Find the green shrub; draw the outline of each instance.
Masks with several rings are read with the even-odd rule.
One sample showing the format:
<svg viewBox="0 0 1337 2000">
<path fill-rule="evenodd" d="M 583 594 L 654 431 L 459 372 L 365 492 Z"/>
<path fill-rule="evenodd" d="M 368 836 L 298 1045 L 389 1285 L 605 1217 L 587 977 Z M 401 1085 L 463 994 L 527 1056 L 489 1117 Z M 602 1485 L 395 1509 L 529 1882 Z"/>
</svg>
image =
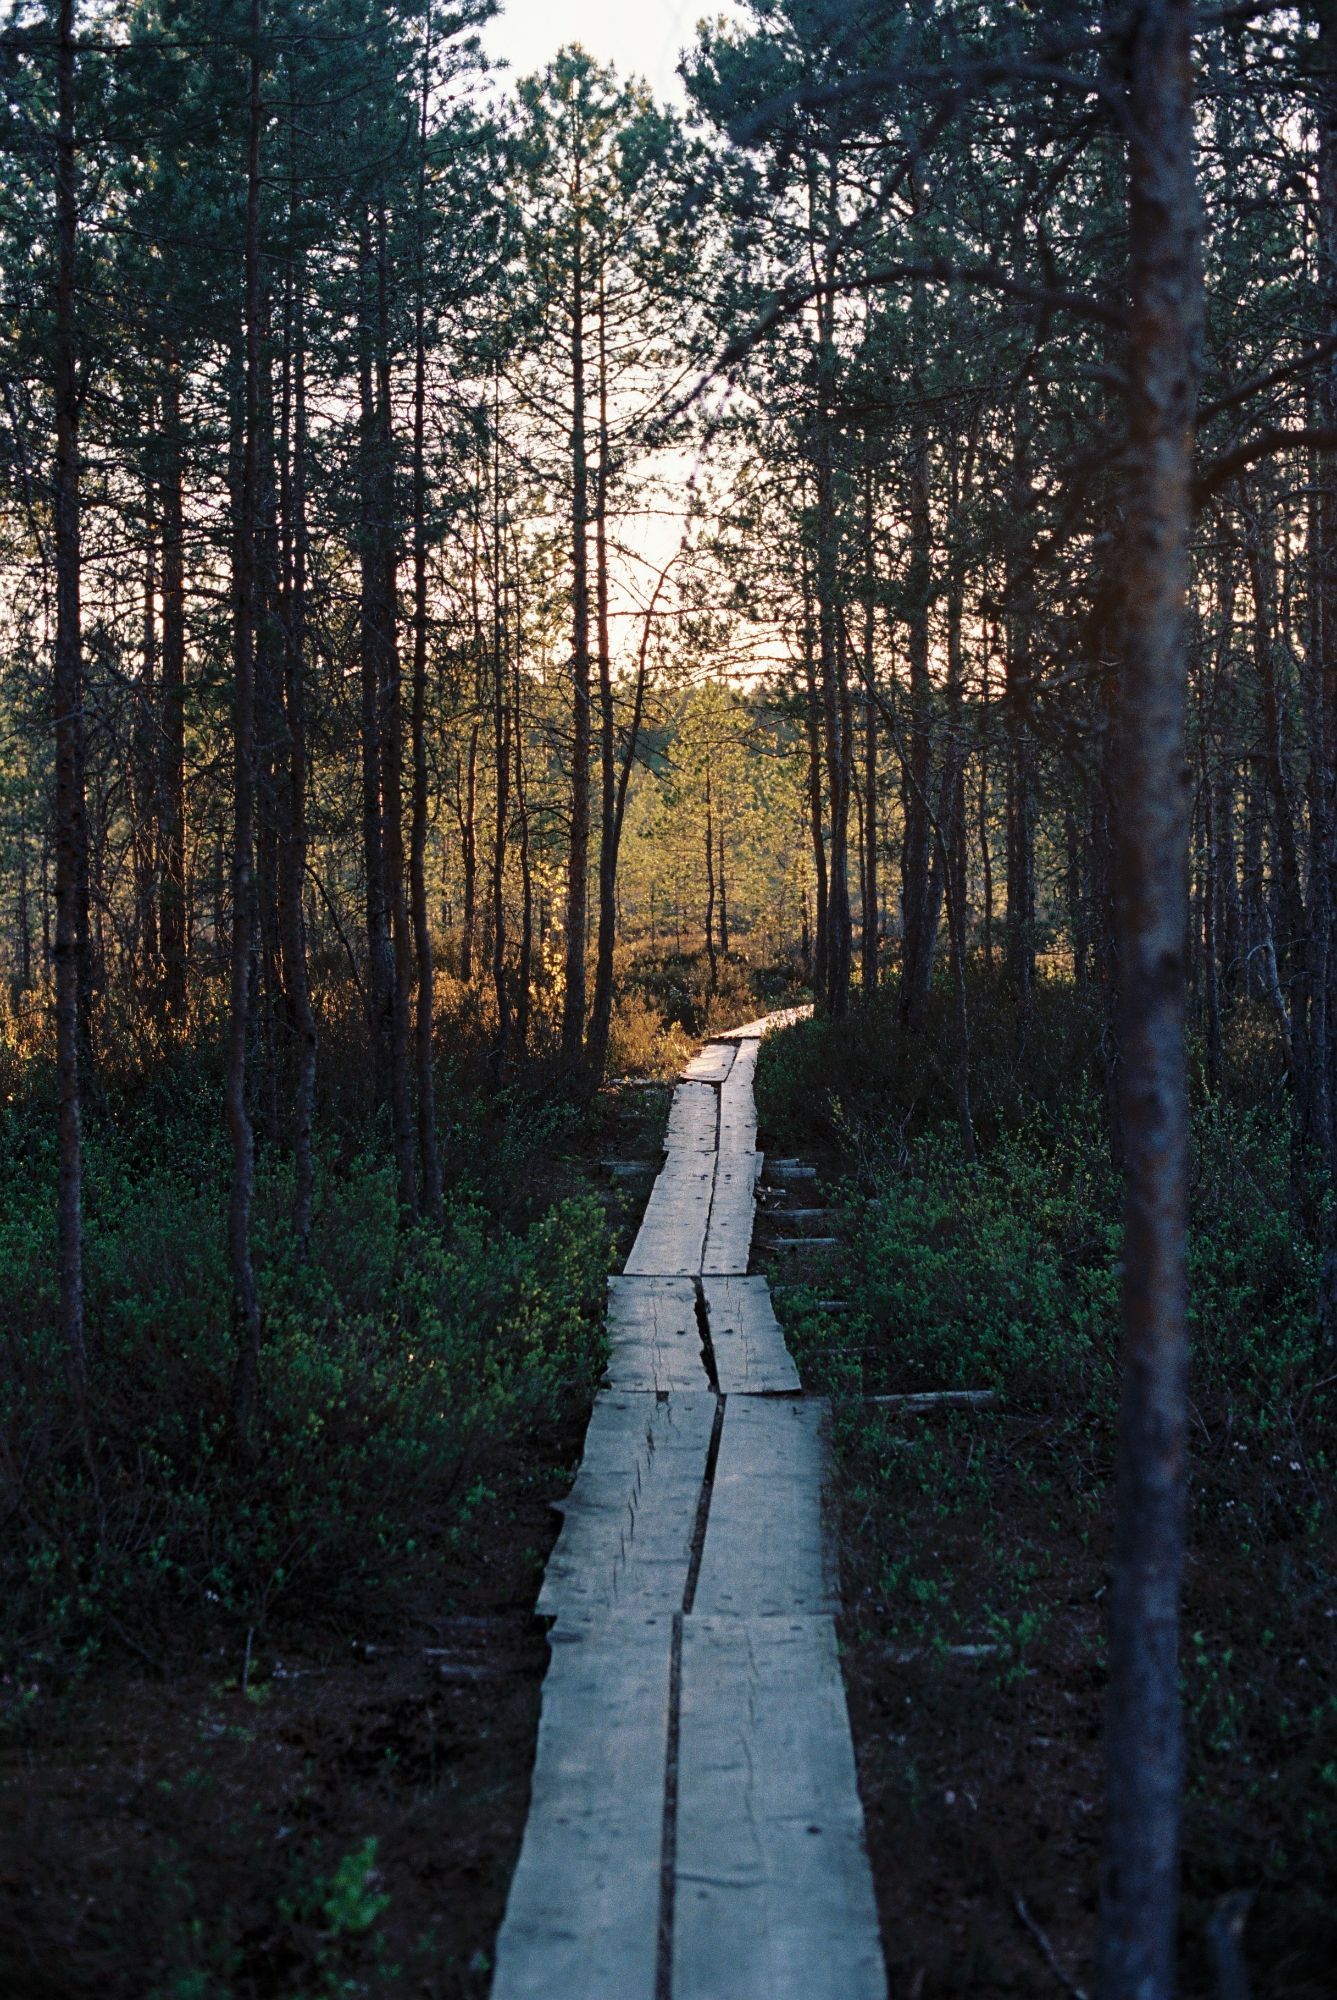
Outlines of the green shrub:
<svg viewBox="0 0 1337 2000">
<path fill-rule="evenodd" d="M 54 1300 L 54 1155 L 47 1129 L 12 1115 L 0 1185 L 0 1563 L 8 1705 L 117 1638 L 156 1658 L 188 1628 L 226 1617 L 249 1627 L 289 1608 L 337 1623 L 411 1551 L 405 1521 L 448 1536 L 466 1520 L 480 1456 L 515 1429 L 550 1421 L 566 1399 L 588 1393 L 599 1373 L 609 1234 L 593 1197 L 571 1199 L 509 1225 L 490 1216 L 478 1195 L 456 1191 L 445 1230 L 400 1226 L 391 1167 L 373 1155 L 325 1165 L 309 1260 L 298 1266 L 290 1251 L 291 1173 L 283 1162 L 263 1163 L 257 1177 L 255 1240 L 265 1320 L 261 1413 L 253 1457 L 234 1453 L 227 1423 L 233 1345 L 223 1231 L 226 1162 L 220 1137 L 169 1124 L 147 1158 L 136 1134 L 99 1133 L 86 1149 L 90 1430 L 85 1448 L 64 1385 Z"/>
</svg>

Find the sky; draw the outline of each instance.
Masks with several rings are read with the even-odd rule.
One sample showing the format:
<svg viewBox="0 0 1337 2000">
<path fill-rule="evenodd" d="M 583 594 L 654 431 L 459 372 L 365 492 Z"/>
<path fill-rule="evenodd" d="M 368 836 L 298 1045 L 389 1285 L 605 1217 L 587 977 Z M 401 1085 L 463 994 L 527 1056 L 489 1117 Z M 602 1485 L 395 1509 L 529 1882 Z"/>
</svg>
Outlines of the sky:
<svg viewBox="0 0 1337 2000">
<path fill-rule="evenodd" d="M 491 56 L 509 61 L 515 75 L 525 75 L 541 67 L 566 43 L 578 41 L 598 60 L 611 64 L 621 73 L 646 77 L 656 97 L 682 105 L 685 97 L 674 70 L 681 50 L 693 40 L 698 19 L 738 14 L 728 0 L 503 0 L 503 12 L 482 31 L 483 45 Z"/>
</svg>

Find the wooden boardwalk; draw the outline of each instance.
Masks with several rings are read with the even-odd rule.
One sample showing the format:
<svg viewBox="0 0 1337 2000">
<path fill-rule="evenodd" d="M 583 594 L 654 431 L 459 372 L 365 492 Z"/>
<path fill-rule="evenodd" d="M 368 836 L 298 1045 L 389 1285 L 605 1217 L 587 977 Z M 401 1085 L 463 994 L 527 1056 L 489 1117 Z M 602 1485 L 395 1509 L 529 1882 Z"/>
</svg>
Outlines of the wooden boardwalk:
<svg viewBox="0 0 1337 2000">
<path fill-rule="evenodd" d="M 885 2000 L 886 1986 L 835 1633 L 836 1586 L 823 1518 L 826 1405 L 804 1396 L 763 1278 L 747 1275 L 760 1164 L 752 1083 L 760 1040 L 776 1016 L 712 1041 L 688 1066 L 674 1096 L 662 1169 L 623 1275 L 609 1282 L 609 1364 L 537 1607 L 553 1620 L 529 1816 L 496 1952 L 493 2000 Z"/>
</svg>

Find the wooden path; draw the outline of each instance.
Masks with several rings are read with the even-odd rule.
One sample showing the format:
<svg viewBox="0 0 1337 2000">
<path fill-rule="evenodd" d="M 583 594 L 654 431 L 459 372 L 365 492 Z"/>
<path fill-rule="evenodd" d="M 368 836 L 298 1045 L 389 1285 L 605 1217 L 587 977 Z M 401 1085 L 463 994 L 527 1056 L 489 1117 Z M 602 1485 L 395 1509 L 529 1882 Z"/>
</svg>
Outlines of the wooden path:
<svg viewBox="0 0 1337 2000">
<path fill-rule="evenodd" d="M 803 1395 L 763 1278 L 747 1275 L 760 1164 L 752 1084 L 760 1042 L 775 1016 L 711 1042 L 688 1066 L 674 1096 L 663 1164 L 623 1276 L 609 1280 L 609 1364 L 537 1607 L 553 1620 L 529 1816 L 496 1952 L 493 2000 L 885 2000 L 886 1986 L 834 1626 L 835 1584 L 822 1514 L 826 1405 Z"/>
</svg>

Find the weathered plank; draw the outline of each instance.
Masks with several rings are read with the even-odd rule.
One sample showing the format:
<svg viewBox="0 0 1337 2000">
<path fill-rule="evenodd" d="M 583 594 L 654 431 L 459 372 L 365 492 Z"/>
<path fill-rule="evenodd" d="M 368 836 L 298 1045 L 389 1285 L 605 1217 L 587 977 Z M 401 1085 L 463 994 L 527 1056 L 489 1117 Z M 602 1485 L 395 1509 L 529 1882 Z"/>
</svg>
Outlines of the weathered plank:
<svg viewBox="0 0 1337 2000">
<path fill-rule="evenodd" d="M 998 1393 L 995 1389 L 981 1389 L 877 1394 L 869 1395 L 862 1398 L 866 1403 L 909 1411 L 928 1410 L 957 1407 L 989 1407 L 997 1401 Z"/>
<path fill-rule="evenodd" d="M 700 1271 L 715 1175 L 715 1155 L 710 1152 L 678 1150 L 671 1152 L 651 1191 L 639 1232 L 624 1268 L 627 1275 L 678 1275 Z"/>
<path fill-rule="evenodd" d="M 886 1983 L 833 1622 L 828 1618 L 707 1619 L 693 1616 L 683 1622 L 673 1953 L 673 2000 L 885 2000 Z"/>
<path fill-rule="evenodd" d="M 677 1393 L 664 1401 L 653 1395 L 605 1391 L 596 1398 L 577 1478 L 562 1508 L 564 1525 L 551 1555 L 537 1603 L 538 1613 L 570 1623 L 659 1611 L 668 1616 L 682 1608 L 699 1497 L 705 1473 L 716 1408 L 716 1399 L 705 1385 L 698 1393 Z"/>
<path fill-rule="evenodd" d="M 684 1080 L 708 1083 L 715 1085 L 722 1084 L 734 1062 L 737 1047 L 731 1042 L 713 1041 L 706 1044 L 687 1064 L 682 1073 Z"/>
<path fill-rule="evenodd" d="M 671 1103 L 665 1142 L 666 1150 L 682 1149 L 712 1151 L 716 1148 L 720 1092 L 710 1083 L 684 1081 L 676 1085 Z"/>
<path fill-rule="evenodd" d="M 703 1279 L 703 1290 L 719 1389 L 726 1394 L 781 1394 L 797 1392 L 802 1384 L 775 1314 L 766 1280 L 761 1277 L 707 1275 Z"/>
<path fill-rule="evenodd" d="M 762 1167 L 762 1156 L 756 1153 L 728 1154 L 721 1152 L 716 1161 L 713 1197 L 700 1269 L 710 1273 L 745 1273 L 749 1263 L 756 1210 L 755 1188 Z"/>
<path fill-rule="evenodd" d="M 741 1041 L 757 1040 L 772 1032 L 811 1017 L 814 1008 L 810 1004 L 777 1011 L 721 1033 L 718 1039 Z"/>
<path fill-rule="evenodd" d="M 691 1277 L 623 1277 L 609 1279 L 607 1325 L 610 1354 L 605 1380 L 610 1388 L 624 1390 L 707 1390 L 709 1382 L 702 1353 L 695 1284 Z"/>
<path fill-rule="evenodd" d="M 760 1044 L 754 1041 L 741 1044 L 734 1064 L 720 1088 L 718 1150 L 723 1154 L 751 1153 L 756 1151 L 757 1121 L 753 1085 Z"/>
<path fill-rule="evenodd" d="M 543 1694 L 529 1816 L 496 1950 L 492 2000 L 654 2000 L 656 1988 L 672 1619 L 664 1617 L 555 1634 Z"/>
<path fill-rule="evenodd" d="M 834 1572 L 823 1521 L 822 1492 L 826 1460 L 825 1427 L 828 1407 L 824 1399 L 785 1400 L 750 1396 L 729 1396 L 726 1403 L 694 1609 L 702 1615 L 796 1616 L 832 1613 L 837 1607 Z"/>
</svg>

